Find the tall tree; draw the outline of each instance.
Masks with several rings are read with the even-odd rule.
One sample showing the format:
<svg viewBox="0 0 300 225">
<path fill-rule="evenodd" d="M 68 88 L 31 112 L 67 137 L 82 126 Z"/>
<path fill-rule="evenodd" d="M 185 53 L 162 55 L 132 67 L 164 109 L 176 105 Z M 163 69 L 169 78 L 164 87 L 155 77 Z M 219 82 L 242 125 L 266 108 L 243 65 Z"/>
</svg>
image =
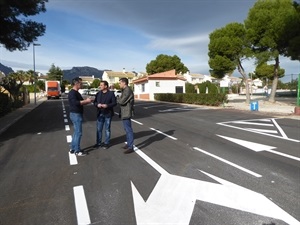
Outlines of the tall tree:
<svg viewBox="0 0 300 225">
<path fill-rule="evenodd" d="M 62 81 L 63 73 L 63 71 L 58 67 L 57 67 L 53 64 L 52 64 L 47 74 L 48 76 L 48 80 L 53 80 Z"/>
<path fill-rule="evenodd" d="M 258 0 L 254 5 L 249 11 L 247 19 L 245 21 L 245 25 L 247 29 L 247 33 L 257 60 L 257 63 L 260 64 L 270 61 L 275 61 L 273 80 L 272 84 L 272 88 L 269 100 L 271 102 L 275 102 L 275 95 L 279 78 L 279 62 L 280 64 L 279 55 L 286 55 L 288 51 L 289 41 L 289 35 L 286 34 L 288 23 L 291 22 L 291 18 L 295 18 L 297 14 L 296 8 L 293 6 L 293 2 L 290 0 Z"/>
<path fill-rule="evenodd" d="M 214 31 L 209 35 L 210 39 L 208 56 L 209 54 L 209 65 L 211 69 L 212 76 L 219 78 L 223 78 L 226 74 L 231 73 L 236 69 L 243 77 L 245 81 L 246 91 L 246 102 L 250 104 L 250 96 L 249 91 L 248 76 L 244 69 L 242 62 L 246 59 L 252 56 L 246 35 L 246 30 L 243 24 L 237 23 L 231 23 L 223 27 Z"/>
<path fill-rule="evenodd" d="M 299 60 L 300 62 L 300 4 L 295 1 L 294 1 L 293 5 L 296 11 L 295 15 L 289 18 L 285 28 L 286 29 L 284 33 L 287 36 L 286 39 L 288 41 L 287 45 L 287 49 L 284 55 L 291 58 L 293 60 Z"/>
<path fill-rule="evenodd" d="M 33 21 L 27 18 L 35 15 L 46 11 L 45 4 L 49 0 L 0 0 L 0 22 L 1 26 L 0 33 L 0 43 L 4 45 L 7 50 L 11 51 L 18 50 L 22 51 L 27 49 L 31 43 L 37 40 L 37 37 L 42 36 L 45 32 L 46 27 L 44 24 Z"/>
<path fill-rule="evenodd" d="M 182 73 L 182 74 L 187 72 L 188 70 L 188 68 L 182 63 L 180 58 L 176 55 L 172 56 L 164 55 L 165 54 L 161 54 L 157 56 L 155 60 L 153 60 L 149 63 L 146 66 L 146 71 L 148 74 L 152 74 L 159 73 L 175 69 L 176 70 L 176 74 Z"/>
</svg>

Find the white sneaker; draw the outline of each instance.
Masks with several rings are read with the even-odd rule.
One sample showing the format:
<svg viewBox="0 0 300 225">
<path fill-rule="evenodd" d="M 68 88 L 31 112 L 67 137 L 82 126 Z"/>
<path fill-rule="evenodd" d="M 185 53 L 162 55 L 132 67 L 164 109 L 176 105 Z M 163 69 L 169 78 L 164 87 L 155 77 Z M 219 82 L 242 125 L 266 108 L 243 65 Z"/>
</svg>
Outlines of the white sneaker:
<svg viewBox="0 0 300 225">
<path fill-rule="evenodd" d="M 87 154 L 81 151 L 76 153 L 75 152 L 76 156 L 86 156 Z"/>
</svg>

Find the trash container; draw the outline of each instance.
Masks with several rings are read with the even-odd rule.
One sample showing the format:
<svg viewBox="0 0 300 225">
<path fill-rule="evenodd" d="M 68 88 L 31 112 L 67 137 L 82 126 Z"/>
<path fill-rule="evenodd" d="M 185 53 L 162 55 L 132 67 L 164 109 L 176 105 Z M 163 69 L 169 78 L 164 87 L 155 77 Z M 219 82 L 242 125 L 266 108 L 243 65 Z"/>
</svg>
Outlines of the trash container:
<svg viewBox="0 0 300 225">
<path fill-rule="evenodd" d="M 259 106 L 258 101 L 252 101 L 250 104 L 250 110 L 253 111 L 258 111 Z"/>
</svg>

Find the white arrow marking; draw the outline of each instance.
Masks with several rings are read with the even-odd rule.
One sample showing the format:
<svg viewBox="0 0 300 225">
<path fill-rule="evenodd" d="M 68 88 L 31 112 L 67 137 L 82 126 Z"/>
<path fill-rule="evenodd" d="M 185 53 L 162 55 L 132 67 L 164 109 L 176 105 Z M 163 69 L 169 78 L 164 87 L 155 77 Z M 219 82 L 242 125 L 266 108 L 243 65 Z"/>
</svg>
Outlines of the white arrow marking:
<svg viewBox="0 0 300 225">
<path fill-rule="evenodd" d="M 176 225 L 188 225 L 193 211 L 196 200 L 199 200 L 215 204 L 264 216 L 282 220 L 291 225 L 300 225 L 300 222 L 287 213 L 263 195 L 221 179 L 212 175 L 206 174 L 215 179 L 222 184 L 212 183 L 168 174 L 168 173 L 150 158 L 147 156 L 144 160 L 153 165 L 155 169 L 159 168 L 158 172 L 162 172 L 161 176 L 146 202 L 145 202 L 133 183 L 131 183 L 137 225 L 169 224 Z M 142 157 L 145 155 L 135 147 L 135 151 Z"/>
<path fill-rule="evenodd" d="M 300 161 L 300 158 L 283 153 L 272 150 L 277 148 L 276 147 L 260 144 L 248 141 L 238 139 L 234 138 L 232 138 L 220 135 L 216 135 L 218 136 L 233 142 L 251 150 L 258 152 L 263 151 L 265 151 L 282 156 L 288 158 L 295 160 Z"/>
<path fill-rule="evenodd" d="M 265 145 L 252 142 L 238 139 L 234 138 L 232 138 L 220 135 L 216 135 L 218 136 L 228 140 L 237 144 L 242 145 L 242 146 L 257 152 L 262 151 L 270 150 L 272 149 L 276 149 L 276 147 L 270 146 Z"/>
</svg>

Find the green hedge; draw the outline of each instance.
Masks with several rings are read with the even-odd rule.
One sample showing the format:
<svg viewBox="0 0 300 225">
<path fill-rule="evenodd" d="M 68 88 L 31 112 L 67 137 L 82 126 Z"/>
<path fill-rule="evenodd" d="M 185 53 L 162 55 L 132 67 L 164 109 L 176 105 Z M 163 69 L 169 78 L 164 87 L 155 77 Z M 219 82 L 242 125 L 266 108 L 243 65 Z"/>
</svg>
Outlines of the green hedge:
<svg viewBox="0 0 300 225">
<path fill-rule="evenodd" d="M 12 111 L 12 103 L 8 95 L 9 94 L 1 93 L 0 94 L 0 117 L 1 117 Z"/>
<path fill-rule="evenodd" d="M 206 94 L 186 93 L 176 94 L 166 93 L 168 94 L 162 93 L 157 93 L 159 94 L 154 94 L 154 96 L 155 100 L 162 101 L 173 102 L 180 103 L 184 103 L 200 105 L 217 106 L 228 102 L 227 97 L 227 95 L 222 93 L 212 94 Z"/>
</svg>

